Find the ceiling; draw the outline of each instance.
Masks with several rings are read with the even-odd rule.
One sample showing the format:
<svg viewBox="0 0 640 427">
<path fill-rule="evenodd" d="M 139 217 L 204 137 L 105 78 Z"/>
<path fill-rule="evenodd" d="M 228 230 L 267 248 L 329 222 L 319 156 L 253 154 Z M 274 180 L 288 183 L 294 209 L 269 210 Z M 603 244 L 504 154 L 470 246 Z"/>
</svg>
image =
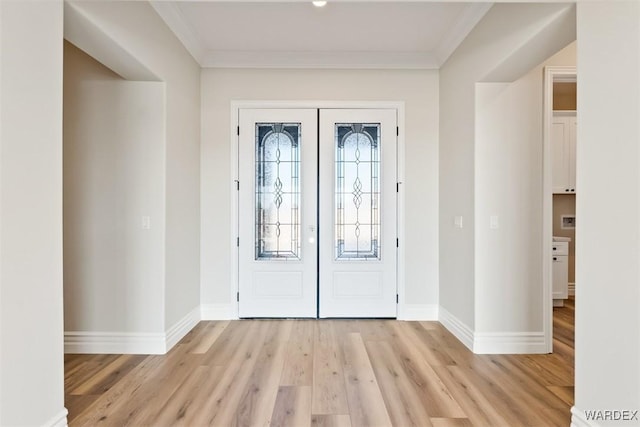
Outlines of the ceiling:
<svg viewBox="0 0 640 427">
<path fill-rule="evenodd" d="M 180 1 L 151 1 L 154 8 L 202 67 L 251 67 L 336 68 L 391 68 L 432 69 L 439 68 L 490 8 L 492 3 L 447 3 L 387 1 L 367 2 L 331 1 L 323 8 L 314 7 L 311 2 L 293 1 L 211 1 Z"/>
</svg>

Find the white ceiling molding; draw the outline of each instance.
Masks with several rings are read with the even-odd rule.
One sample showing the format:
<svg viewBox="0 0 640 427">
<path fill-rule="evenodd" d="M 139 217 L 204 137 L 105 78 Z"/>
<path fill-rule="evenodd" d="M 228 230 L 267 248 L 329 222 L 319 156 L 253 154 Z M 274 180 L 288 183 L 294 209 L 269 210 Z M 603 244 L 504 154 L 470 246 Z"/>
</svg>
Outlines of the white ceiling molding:
<svg viewBox="0 0 640 427">
<path fill-rule="evenodd" d="M 443 37 L 434 51 L 434 55 L 441 67 L 451 55 L 485 15 L 493 5 L 493 3 L 473 3 L 468 6 L 448 33 Z"/>
<path fill-rule="evenodd" d="M 326 51 L 304 50 L 295 51 L 277 50 L 221 50 L 209 49 L 180 9 L 180 4 L 190 3 L 183 1 L 150 1 L 152 6 L 202 68 L 336 68 L 359 69 L 439 69 L 491 7 L 493 3 L 476 3 L 468 2 L 453 24 L 442 36 L 432 51 L 369 51 Z M 225 0 L 229 3 L 249 2 L 254 0 Z M 257 0 L 267 3 L 275 0 Z M 289 0 L 289 2 L 295 3 L 299 0 Z M 207 0 L 215 3 L 219 0 Z M 415 0 L 420 3 L 425 0 Z"/>
<path fill-rule="evenodd" d="M 279 51 L 208 51 L 200 65 L 205 68 L 308 68 L 331 69 L 437 69 L 439 66 L 438 62 L 432 54 L 428 52 L 415 53 L 411 52 L 348 52 L 344 51 L 336 52 L 293 51 L 289 52 Z"/>
<path fill-rule="evenodd" d="M 151 5 L 189 52 L 200 66 L 204 67 L 203 63 L 206 53 L 206 49 L 202 42 L 182 14 L 176 2 L 168 1 L 150 1 Z"/>
</svg>

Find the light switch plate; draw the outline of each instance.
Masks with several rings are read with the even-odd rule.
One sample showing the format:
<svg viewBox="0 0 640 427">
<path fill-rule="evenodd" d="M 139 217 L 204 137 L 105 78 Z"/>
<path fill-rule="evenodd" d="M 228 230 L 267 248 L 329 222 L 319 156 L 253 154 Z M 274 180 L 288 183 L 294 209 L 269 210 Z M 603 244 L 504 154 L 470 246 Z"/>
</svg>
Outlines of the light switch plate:
<svg viewBox="0 0 640 427">
<path fill-rule="evenodd" d="M 454 219 L 454 226 L 457 228 L 463 228 L 463 217 L 461 216 L 455 216 Z"/>
<path fill-rule="evenodd" d="M 497 215 L 491 215 L 490 218 L 490 228 L 493 229 L 498 229 L 499 227 L 499 220 Z"/>
</svg>

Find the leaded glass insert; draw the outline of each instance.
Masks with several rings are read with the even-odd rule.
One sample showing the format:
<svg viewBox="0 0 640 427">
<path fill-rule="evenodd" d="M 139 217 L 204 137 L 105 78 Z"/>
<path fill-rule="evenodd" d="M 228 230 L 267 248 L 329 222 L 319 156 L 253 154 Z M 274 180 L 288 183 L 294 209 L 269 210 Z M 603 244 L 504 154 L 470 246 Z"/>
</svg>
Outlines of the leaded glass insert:
<svg viewBox="0 0 640 427">
<path fill-rule="evenodd" d="M 299 260 L 301 247 L 300 234 L 300 195 L 299 184 L 301 123 L 256 123 L 255 188 L 255 260 L 290 259 Z"/>
<path fill-rule="evenodd" d="M 335 127 L 335 174 L 336 193 L 335 210 L 335 260 L 380 260 L 380 215 L 379 211 L 380 193 L 379 183 L 380 161 L 380 123 L 337 123 Z"/>
</svg>

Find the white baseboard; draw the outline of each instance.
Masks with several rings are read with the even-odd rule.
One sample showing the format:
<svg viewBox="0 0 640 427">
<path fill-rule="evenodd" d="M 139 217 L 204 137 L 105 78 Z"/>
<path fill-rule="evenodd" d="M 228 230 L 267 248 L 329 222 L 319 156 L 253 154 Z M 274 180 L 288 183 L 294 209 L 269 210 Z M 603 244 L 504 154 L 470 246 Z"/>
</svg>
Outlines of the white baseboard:
<svg viewBox="0 0 640 427">
<path fill-rule="evenodd" d="M 201 320 L 230 320 L 237 319 L 237 316 L 233 307 L 231 304 L 201 304 Z"/>
<path fill-rule="evenodd" d="M 112 332 L 70 331 L 64 332 L 64 353 L 93 354 L 165 354 L 200 321 L 200 307 L 198 306 L 181 319 L 165 333 L 146 333 Z"/>
<path fill-rule="evenodd" d="M 102 332 L 66 331 L 64 334 L 64 347 L 65 353 L 96 354 L 166 354 L 166 345 L 165 334 L 161 333 L 136 333 L 114 332 Z"/>
<path fill-rule="evenodd" d="M 515 332 L 493 333 L 481 333 L 475 332 L 474 337 L 473 353 L 478 354 L 543 354 L 548 353 L 545 343 L 544 334 L 541 332 Z"/>
<path fill-rule="evenodd" d="M 568 283 L 568 295 L 571 296 L 575 296 L 575 283 Z"/>
<path fill-rule="evenodd" d="M 58 414 L 42 425 L 42 427 L 67 427 L 68 423 L 67 420 L 68 410 L 64 407 Z"/>
<path fill-rule="evenodd" d="M 580 410 L 574 406 L 571 409 L 572 418 L 571 419 L 571 427 L 599 427 L 599 424 L 594 421 L 588 421 L 585 417 L 584 411 Z"/>
<path fill-rule="evenodd" d="M 441 306 L 440 305 L 438 312 L 440 323 L 468 348 L 473 351 L 473 343 L 474 335 L 472 330 L 465 324 Z"/>
<path fill-rule="evenodd" d="M 479 333 L 475 332 L 455 316 L 440 306 L 439 309 L 439 322 L 468 348 L 476 354 L 542 354 L 547 353 L 545 343 L 543 332 L 516 332 L 494 333 Z"/>
<path fill-rule="evenodd" d="M 399 311 L 398 320 L 411 321 L 438 321 L 438 304 L 405 304 Z"/>
<path fill-rule="evenodd" d="M 190 331 L 199 323 L 201 311 L 200 306 L 197 306 L 190 312 L 169 329 L 166 333 L 166 353 L 176 344 Z"/>
</svg>

